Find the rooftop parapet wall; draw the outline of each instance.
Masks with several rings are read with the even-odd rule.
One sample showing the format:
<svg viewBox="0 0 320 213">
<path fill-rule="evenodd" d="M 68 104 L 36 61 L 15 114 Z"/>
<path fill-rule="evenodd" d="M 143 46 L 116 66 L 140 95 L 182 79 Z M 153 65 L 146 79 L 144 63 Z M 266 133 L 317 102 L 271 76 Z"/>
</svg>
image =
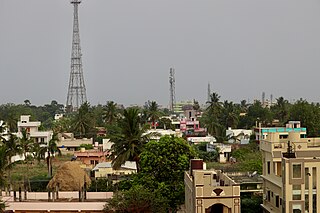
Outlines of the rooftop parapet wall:
<svg viewBox="0 0 320 213">
<path fill-rule="evenodd" d="M 53 201 L 48 202 L 48 192 L 27 192 L 27 200 L 24 196 L 24 193 L 22 193 L 22 202 L 14 201 L 13 192 L 11 192 L 10 196 L 6 196 L 4 192 L 2 192 L 2 200 L 6 202 L 7 205 L 6 210 L 12 210 L 16 212 L 37 211 L 73 211 L 77 212 L 80 211 L 102 211 L 103 207 L 105 204 L 106 199 L 111 198 L 114 194 L 111 192 L 86 192 L 86 200 L 83 202 L 78 202 L 79 192 L 75 191 L 67 191 L 65 192 L 59 192 L 59 199 L 55 199 L 53 203 Z M 15 193 L 18 195 L 18 192 Z"/>
<path fill-rule="evenodd" d="M 277 151 L 286 152 L 288 148 L 288 142 L 290 142 L 291 146 L 292 146 L 294 151 L 309 151 L 319 149 L 320 151 L 320 138 L 300 138 L 300 134 L 296 132 L 293 132 L 289 133 L 288 138 L 282 139 L 279 138 L 279 133 L 271 133 L 267 136 L 266 140 L 262 140 L 260 143 L 260 149 L 264 151 L 269 152 Z"/>
</svg>

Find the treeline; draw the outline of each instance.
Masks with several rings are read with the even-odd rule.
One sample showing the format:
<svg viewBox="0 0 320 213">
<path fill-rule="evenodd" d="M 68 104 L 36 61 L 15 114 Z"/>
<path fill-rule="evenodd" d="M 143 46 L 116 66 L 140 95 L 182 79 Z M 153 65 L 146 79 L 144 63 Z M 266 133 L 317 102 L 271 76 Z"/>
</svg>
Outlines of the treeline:
<svg viewBox="0 0 320 213">
<path fill-rule="evenodd" d="M 207 107 L 204 109 L 202 119 L 201 118 L 202 123 L 207 129 L 210 134 L 216 136 L 218 140 L 222 141 L 226 140 L 225 131 L 228 127 L 250 129 L 261 123 L 262 127 L 273 126 L 284 126 L 289 120 L 301 121 L 301 125 L 307 128 L 307 132 L 308 136 L 313 137 L 320 135 L 320 103 L 310 103 L 304 99 L 300 99 L 294 103 L 291 103 L 282 97 L 277 98 L 275 103 L 269 107 L 264 107 L 260 101 L 256 101 L 252 104 L 249 104 L 244 100 L 239 103 L 234 103 L 226 100 L 225 102 L 220 101 L 220 97 L 216 92 L 210 95 L 210 99 L 207 103 Z"/>
<path fill-rule="evenodd" d="M 303 99 L 300 99 L 294 103 L 289 103 L 289 101 L 282 97 L 277 98 L 275 103 L 270 107 L 264 107 L 260 101 L 256 101 L 250 105 L 244 100 L 239 103 L 234 103 L 228 100 L 222 101 L 217 93 L 212 93 L 209 100 L 202 109 L 196 100 L 191 107 L 202 114 L 200 121 L 201 126 L 207 128 L 208 133 L 216 137 L 220 141 L 226 141 L 225 131 L 228 127 L 237 128 L 251 129 L 259 123 L 263 126 L 272 126 L 276 125 L 283 126 L 290 120 L 296 120 L 301 121 L 302 126 L 307 128 L 307 132 L 308 136 L 320 136 L 320 103 L 311 103 Z M 100 104 L 92 106 L 88 103 L 83 104 L 77 112 L 65 114 L 64 118 L 54 122 L 54 115 L 66 112 L 63 105 L 54 100 L 49 104 L 38 106 L 32 105 L 28 99 L 22 104 L 4 104 L 0 105 L 0 119 L 6 123 L 11 132 L 16 132 L 17 128 L 17 122 L 21 115 L 31 115 L 31 120 L 36 121 L 42 121 L 42 130 L 47 130 L 52 129 L 59 132 L 73 132 L 76 137 L 93 137 L 96 133 L 96 127 L 107 127 L 114 126 L 118 118 L 123 115 L 124 107 L 112 101 L 107 101 L 105 105 Z M 173 128 L 169 120 L 161 117 L 170 115 L 169 109 L 160 109 L 158 104 L 154 101 L 147 101 L 143 107 L 135 107 L 139 109 L 139 122 L 143 125 L 147 123 L 154 128 L 155 124 L 159 128 Z"/>
<path fill-rule="evenodd" d="M 36 106 L 31 104 L 29 100 L 25 100 L 23 104 L 15 104 L 9 103 L 0 105 L 0 120 L 4 121 L 10 132 L 17 132 L 17 123 L 19 120 L 21 115 L 31 115 L 31 121 L 41 121 L 41 130 L 52 130 L 55 132 L 73 132 L 75 136 L 81 138 L 85 137 L 88 138 L 95 137 L 97 132 L 97 127 L 106 127 L 112 129 L 117 125 L 119 118 L 123 116 L 124 111 L 124 107 L 112 101 L 107 101 L 105 105 L 100 104 L 92 106 L 87 102 L 80 107 L 78 111 L 70 113 L 65 113 L 65 109 L 63 104 L 60 104 L 54 100 L 49 104 L 45 104 L 44 106 Z M 139 113 L 139 123 L 143 125 L 148 124 L 151 126 L 156 125 L 160 128 L 167 127 L 172 128 L 170 120 L 164 118 L 162 119 L 159 118 L 165 115 L 169 115 L 168 109 L 159 109 L 159 105 L 154 101 L 147 101 L 143 107 L 133 107 L 138 109 Z M 63 118 L 55 121 L 54 118 L 55 114 L 64 114 Z"/>
</svg>

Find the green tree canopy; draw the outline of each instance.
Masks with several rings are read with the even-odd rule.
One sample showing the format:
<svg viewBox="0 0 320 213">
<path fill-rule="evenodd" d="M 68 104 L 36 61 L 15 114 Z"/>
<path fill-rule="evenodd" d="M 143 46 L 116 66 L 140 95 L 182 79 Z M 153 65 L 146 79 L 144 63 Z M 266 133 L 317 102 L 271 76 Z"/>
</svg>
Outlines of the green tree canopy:
<svg viewBox="0 0 320 213">
<path fill-rule="evenodd" d="M 167 203 L 165 198 L 151 191 L 140 185 L 137 185 L 132 187 L 132 188 L 128 190 L 123 192 L 119 191 L 114 194 L 113 198 L 109 199 L 104 207 L 104 212 L 111 213 L 111 212 L 124 213 L 152 213 L 156 212 L 158 213 L 162 213 L 166 212 L 167 207 Z"/>
<path fill-rule="evenodd" d="M 160 138 L 159 142 L 155 141 L 151 141 L 145 145 L 145 148 L 141 154 L 141 170 L 138 176 L 138 182 L 152 191 L 156 191 L 168 199 L 168 204 L 173 211 L 184 202 L 184 173 L 189 167 L 189 161 L 195 156 L 195 152 L 189 144 L 184 139 L 171 136 L 165 136 Z"/>
</svg>

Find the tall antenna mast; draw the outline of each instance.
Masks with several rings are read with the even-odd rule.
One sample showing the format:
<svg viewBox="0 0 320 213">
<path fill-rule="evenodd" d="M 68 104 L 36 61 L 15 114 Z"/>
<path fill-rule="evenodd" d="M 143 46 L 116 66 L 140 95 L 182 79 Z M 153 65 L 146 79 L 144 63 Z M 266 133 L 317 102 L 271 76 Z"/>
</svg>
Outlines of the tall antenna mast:
<svg viewBox="0 0 320 213">
<path fill-rule="evenodd" d="M 170 99 L 169 108 L 172 113 L 174 111 L 175 99 L 175 72 L 174 68 L 170 68 L 170 74 L 169 78 L 170 88 Z"/>
<path fill-rule="evenodd" d="M 66 106 L 68 112 L 75 111 L 84 103 L 87 101 L 86 94 L 86 90 L 83 76 L 82 57 L 80 43 L 79 23 L 78 16 L 78 7 L 82 0 L 71 0 L 70 3 L 74 6 L 73 33 L 72 47 L 71 62 L 71 69 L 69 83 Z"/>
<path fill-rule="evenodd" d="M 210 99 L 211 93 L 210 83 L 208 83 L 207 96 L 207 100 L 209 103 Z"/>
</svg>

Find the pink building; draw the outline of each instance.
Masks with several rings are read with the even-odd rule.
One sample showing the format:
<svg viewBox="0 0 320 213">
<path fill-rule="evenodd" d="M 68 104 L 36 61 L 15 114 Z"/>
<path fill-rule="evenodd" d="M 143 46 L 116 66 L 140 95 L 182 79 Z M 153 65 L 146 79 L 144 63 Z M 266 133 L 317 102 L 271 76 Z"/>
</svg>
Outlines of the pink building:
<svg viewBox="0 0 320 213">
<path fill-rule="evenodd" d="M 87 166 L 92 167 L 92 168 L 96 165 L 98 164 L 106 161 L 106 156 L 110 153 L 106 151 L 105 152 L 98 150 L 87 150 L 81 149 L 81 151 L 78 151 L 73 154 L 77 157 L 77 159 L 81 160 L 81 162 Z"/>
</svg>

